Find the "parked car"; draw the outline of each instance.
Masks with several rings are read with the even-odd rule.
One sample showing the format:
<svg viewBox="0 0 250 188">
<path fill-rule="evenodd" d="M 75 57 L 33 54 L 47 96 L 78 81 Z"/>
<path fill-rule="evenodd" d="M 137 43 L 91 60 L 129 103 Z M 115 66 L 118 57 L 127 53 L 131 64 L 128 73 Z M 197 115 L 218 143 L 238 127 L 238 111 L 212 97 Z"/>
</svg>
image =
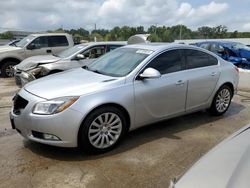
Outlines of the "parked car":
<svg viewBox="0 0 250 188">
<path fill-rule="evenodd" d="M 194 46 L 174 44 L 158 44 L 130 45 L 124 46 L 104 55 L 83 68 L 79 68 L 48 76 L 28 83 L 20 90 L 14 98 L 14 103 L 10 115 L 12 126 L 26 138 L 33 141 L 56 146 L 69 147 L 81 146 L 86 150 L 101 152 L 109 150 L 116 146 L 125 135 L 127 131 L 149 124 L 203 109 L 209 109 L 212 114 L 221 115 L 227 111 L 234 93 L 237 89 L 239 75 L 236 67 L 212 53 L 208 51 Z"/>
<path fill-rule="evenodd" d="M 0 65 L 1 75 L 4 77 L 12 77 L 14 74 L 13 66 L 17 65 L 19 63 L 23 60 L 28 57 L 37 55 L 54 54 L 58 53 L 74 45 L 74 43 L 71 35 L 64 33 L 45 33 L 41 34 L 31 34 L 15 44 L 17 46 L 0 46 Z"/>
<path fill-rule="evenodd" d="M 231 136 L 215 147 L 205 155 L 188 170 L 177 182 L 171 180 L 170 188 L 232 188 L 249 188 L 250 162 L 250 144 L 249 140 L 250 136 L 250 125 L 247 125 L 240 130 L 235 133 Z"/>
<path fill-rule="evenodd" d="M 231 62 L 235 65 L 244 68 L 250 68 L 250 47 L 238 42 L 220 41 L 204 41 L 206 42 L 200 42 L 195 44 L 198 46 L 204 48 L 215 53 L 220 56 L 224 59 Z"/>
<path fill-rule="evenodd" d="M 21 87 L 27 83 L 38 78 L 51 74 L 57 73 L 66 70 L 74 68 L 82 67 L 82 66 L 86 65 L 95 59 L 110 51 L 127 44 L 127 42 L 93 42 L 91 43 L 86 43 L 74 46 L 61 52 L 58 54 L 47 55 L 39 56 L 35 56 L 28 58 L 24 60 L 15 67 L 15 76 L 16 84 Z"/>
</svg>

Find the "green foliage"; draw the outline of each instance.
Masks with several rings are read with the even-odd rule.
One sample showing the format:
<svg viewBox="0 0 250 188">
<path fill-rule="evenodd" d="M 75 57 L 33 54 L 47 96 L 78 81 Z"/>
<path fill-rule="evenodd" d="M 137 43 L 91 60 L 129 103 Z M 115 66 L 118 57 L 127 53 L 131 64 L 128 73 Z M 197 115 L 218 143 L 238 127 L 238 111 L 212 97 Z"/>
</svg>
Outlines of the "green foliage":
<svg viewBox="0 0 250 188">
<path fill-rule="evenodd" d="M 236 31 L 232 32 L 228 32 L 227 26 L 221 25 L 214 27 L 203 26 L 198 28 L 197 31 L 193 31 L 184 25 L 177 25 L 170 27 L 163 26 L 159 26 L 151 25 L 147 30 L 142 26 L 133 27 L 125 26 L 119 27 L 117 26 L 110 30 L 104 29 L 97 29 L 90 32 L 83 28 L 67 30 L 63 30 L 62 28 L 50 32 L 65 32 L 71 34 L 78 39 L 83 40 L 94 41 L 95 37 L 99 41 L 125 41 L 131 36 L 137 34 L 143 34 L 148 33 L 152 35 L 148 38 L 154 42 L 172 42 L 177 39 L 204 39 L 211 38 L 209 39 L 218 38 L 250 38 L 250 32 L 240 32 Z"/>
<path fill-rule="evenodd" d="M 3 39 L 13 39 L 13 34 L 10 32 L 5 32 L 1 34 L 0 33 L 0 38 Z"/>
</svg>

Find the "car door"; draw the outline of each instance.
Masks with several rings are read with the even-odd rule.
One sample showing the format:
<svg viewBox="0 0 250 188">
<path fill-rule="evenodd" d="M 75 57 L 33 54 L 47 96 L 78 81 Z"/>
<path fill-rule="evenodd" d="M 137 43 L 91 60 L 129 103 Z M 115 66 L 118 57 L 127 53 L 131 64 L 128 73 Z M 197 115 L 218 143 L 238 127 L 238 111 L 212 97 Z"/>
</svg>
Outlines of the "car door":
<svg viewBox="0 0 250 188">
<path fill-rule="evenodd" d="M 182 76 L 182 71 L 185 67 L 185 62 L 181 55 L 179 50 L 171 50 L 163 53 L 159 55 L 150 62 L 144 69 L 151 67 L 157 70 L 161 73 L 161 77 L 153 79 L 146 79 L 140 80 L 139 78 L 135 79 L 134 83 L 134 87 L 135 97 L 136 124 L 141 124 L 148 123 L 152 122 L 156 120 L 163 119 L 169 116 L 180 113 L 185 111 L 185 102 L 186 98 L 187 82 L 186 78 Z"/>
<path fill-rule="evenodd" d="M 204 106 L 206 103 L 207 105 L 208 100 L 212 94 L 217 84 L 220 74 L 220 69 L 218 63 L 218 59 L 211 55 L 201 51 L 192 49 L 184 49 L 181 53 L 185 54 L 186 60 L 186 66 L 185 77 L 187 78 L 188 82 L 187 98 L 186 105 L 186 110 L 193 110 L 197 108 L 197 109 Z"/>
<path fill-rule="evenodd" d="M 35 38 L 26 48 L 25 52 L 26 58 L 31 56 L 42 55 L 51 54 L 52 50 L 51 52 L 51 47 L 49 47 L 48 37 L 46 36 L 42 36 Z"/>
<path fill-rule="evenodd" d="M 47 37 L 49 38 L 49 45 L 51 48 L 52 53 L 55 54 L 56 54 L 68 48 L 69 46 L 69 44 L 66 36 L 62 35 L 57 35 L 59 36 L 51 36 Z"/>
</svg>

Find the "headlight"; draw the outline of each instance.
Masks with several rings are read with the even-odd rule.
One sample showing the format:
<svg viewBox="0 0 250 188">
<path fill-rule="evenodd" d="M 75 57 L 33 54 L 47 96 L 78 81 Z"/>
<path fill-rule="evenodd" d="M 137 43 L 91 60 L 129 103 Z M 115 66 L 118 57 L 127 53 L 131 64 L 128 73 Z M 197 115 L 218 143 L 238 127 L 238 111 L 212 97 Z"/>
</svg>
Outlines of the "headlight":
<svg viewBox="0 0 250 188">
<path fill-rule="evenodd" d="M 35 76 L 36 75 L 40 74 L 41 70 L 41 67 L 36 67 L 38 68 L 35 68 L 29 71 L 31 74 Z"/>
<path fill-rule="evenodd" d="M 242 58 L 242 61 L 247 61 L 247 59 L 246 58 Z"/>
<path fill-rule="evenodd" d="M 40 102 L 35 105 L 33 109 L 33 113 L 35 114 L 48 115 L 55 114 L 63 111 L 73 104 L 73 103 L 77 101 L 79 97 L 78 96 L 76 97 L 63 97 L 47 101 L 44 102 Z"/>
</svg>

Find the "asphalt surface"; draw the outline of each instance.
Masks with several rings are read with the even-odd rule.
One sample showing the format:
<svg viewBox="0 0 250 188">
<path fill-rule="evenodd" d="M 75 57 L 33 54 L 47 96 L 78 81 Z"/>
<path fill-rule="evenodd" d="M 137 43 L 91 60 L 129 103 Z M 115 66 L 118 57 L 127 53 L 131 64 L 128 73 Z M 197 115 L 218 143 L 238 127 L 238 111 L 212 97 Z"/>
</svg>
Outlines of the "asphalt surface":
<svg viewBox="0 0 250 188">
<path fill-rule="evenodd" d="M 97 155 L 88 155 L 77 149 L 70 149 L 53 147 L 35 143 L 26 140 L 15 131 L 10 128 L 8 113 L 11 105 L 11 98 L 18 89 L 14 84 L 13 79 L 6 79 L 0 78 L 0 170 L 0 187 L 91 187 L 168 187 L 170 179 L 183 173 L 196 161 L 210 149 L 232 133 L 250 122 L 250 93 L 246 92 L 241 92 L 233 98 L 229 111 L 223 117 L 213 117 L 205 112 L 200 112 L 173 119 L 139 129 L 129 133 L 122 143 L 114 150 L 105 154 Z"/>
</svg>

